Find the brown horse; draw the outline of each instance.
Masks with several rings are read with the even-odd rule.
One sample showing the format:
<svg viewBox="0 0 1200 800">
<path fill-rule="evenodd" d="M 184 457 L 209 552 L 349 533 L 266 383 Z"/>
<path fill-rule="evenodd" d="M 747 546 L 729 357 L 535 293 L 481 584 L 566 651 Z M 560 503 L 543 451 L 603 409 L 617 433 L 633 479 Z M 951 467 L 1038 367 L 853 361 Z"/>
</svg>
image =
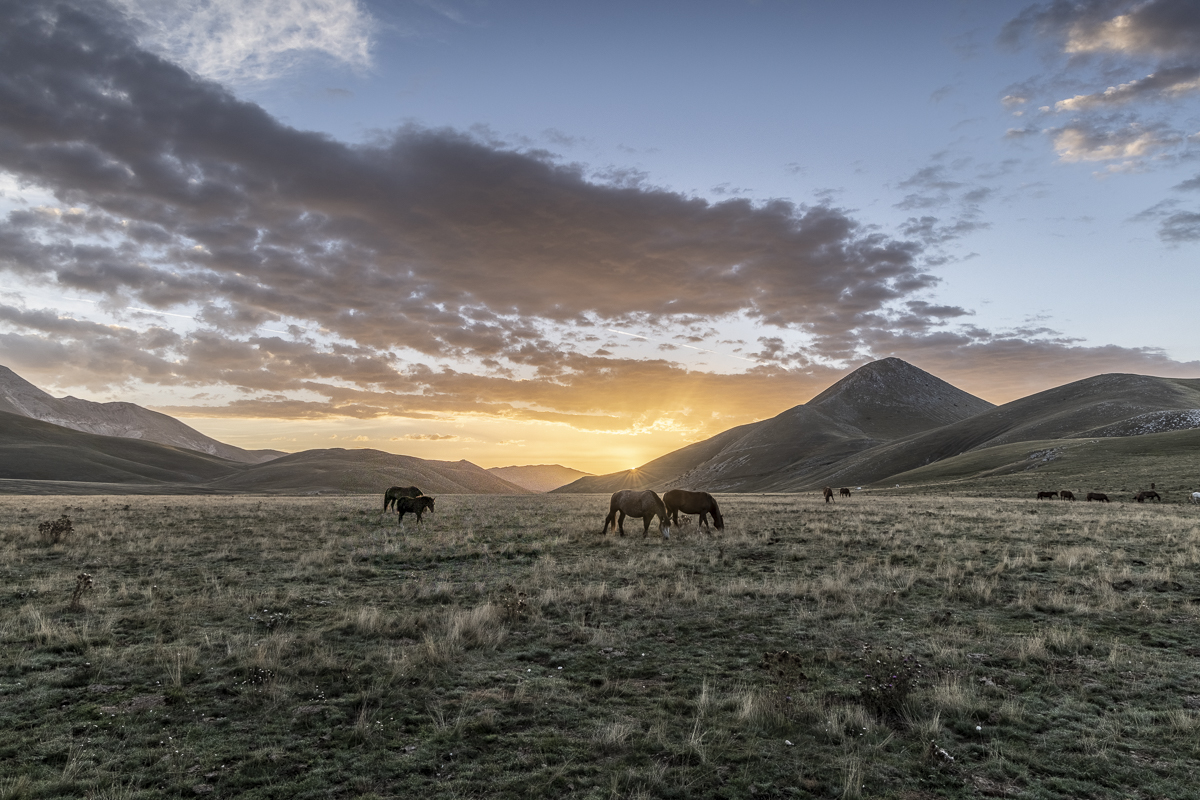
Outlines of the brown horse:
<svg viewBox="0 0 1200 800">
<path fill-rule="evenodd" d="M 851 490 L 846 487 L 842 487 L 839 491 L 840 496 L 845 497 L 851 497 Z"/>
<path fill-rule="evenodd" d="M 1102 493 L 1089 492 L 1087 495 L 1086 500 L 1090 502 L 1090 501 L 1111 502 L 1106 494 Z"/>
<path fill-rule="evenodd" d="M 1142 491 L 1137 493 L 1134 498 L 1138 503 L 1142 503 L 1147 500 L 1153 499 L 1153 500 L 1161 502 L 1161 496 L 1156 491 L 1151 490 L 1147 491 Z"/>
<path fill-rule="evenodd" d="M 1059 496 L 1061 500 L 1073 501 L 1076 499 L 1074 495 L 1071 491 L 1067 490 L 1059 490 Z"/>
<path fill-rule="evenodd" d="M 422 495 L 415 497 L 402 496 L 395 499 L 395 508 L 398 513 L 398 523 L 402 524 L 403 517 L 407 513 L 415 513 L 418 523 L 422 523 L 422 514 L 427 510 L 432 514 L 434 510 L 435 498 Z"/>
<path fill-rule="evenodd" d="M 1046 499 L 1050 499 L 1058 497 L 1058 493 L 1053 491 L 1048 492 L 1044 491 L 1039 491 L 1037 494 L 1037 500 Z"/>
<path fill-rule="evenodd" d="M 717 530 L 724 530 L 723 517 L 716 501 L 711 494 L 704 492 L 695 492 L 679 489 L 672 489 L 664 494 L 662 498 L 669 518 L 674 526 L 679 524 L 678 516 L 680 512 L 687 514 L 699 514 L 698 525 L 702 524 L 708 527 L 707 515 L 712 514 L 713 524 Z"/>
<path fill-rule="evenodd" d="M 418 497 L 424 494 L 419 488 L 414 486 L 406 487 L 400 487 L 396 486 L 386 490 L 384 497 L 384 511 L 388 511 L 389 507 L 394 507 L 398 498 L 403 497 Z"/>
<path fill-rule="evenodd" d="M 833 490 L 829 487 L 824 487 L 823 492 L 824 499 L 827 504 L 832 501 L 834 497 Z"/>
<path fill-rule="evenodd" d="M 624 537 L 623 524 L 625 517 L 641 518 L 644 523 L 644 536 L 648 533 L 650 523 L 656 515 L 659 520 L 659 529 L 665 540 L 670 538 L 670 524 L 665 505 L 660 497 L 653 491 L 622 490 L 613 494 L 610 500 L 610 510 L 605 520 L 602 535 L 606 534 L 610 524 L 614 525 Z"/>
</svg>

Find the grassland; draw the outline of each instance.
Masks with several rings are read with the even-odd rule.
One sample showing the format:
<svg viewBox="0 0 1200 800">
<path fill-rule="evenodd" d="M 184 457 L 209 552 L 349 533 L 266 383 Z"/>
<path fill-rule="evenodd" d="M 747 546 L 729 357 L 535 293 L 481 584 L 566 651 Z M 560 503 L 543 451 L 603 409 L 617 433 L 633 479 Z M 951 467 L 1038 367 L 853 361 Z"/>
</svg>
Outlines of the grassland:
<svg viewBox="0 0 1200 800">
<path fill-rule="evenodd" d="M 597 535 L 607 506 L 603 496 L 556 495 L 515 497 L 443 496 L 422 529 L 378 514 L 377 498 L 131 497 L 0 497 L 0 797 L 578 797 L 995 797 L 1062 798 L 1194 797 L 1200 784 L 1200 508 L 936 496 L 860 496 L 826 505 L 812 494 L 723 497 L 727 529 L 722 535 L 678 527 L 670 538 Z M 38 525 L 66 514 L 74 527 L 55 542 Z"/>
</svg>

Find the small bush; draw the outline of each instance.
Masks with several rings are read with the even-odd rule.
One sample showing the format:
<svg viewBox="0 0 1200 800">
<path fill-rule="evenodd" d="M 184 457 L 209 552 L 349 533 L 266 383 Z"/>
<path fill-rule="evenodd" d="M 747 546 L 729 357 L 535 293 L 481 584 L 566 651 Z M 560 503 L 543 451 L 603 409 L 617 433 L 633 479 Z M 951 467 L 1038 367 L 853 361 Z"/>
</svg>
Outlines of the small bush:
<svg viewBox="0 0 1200 800">
<path fill-rule="evenodd" d="M 889 646 L 884 652 L 876 655 L 869 645 L 864 645 L 859 660 L 864 670 L 864 676 L 859 681 L 860 703 L 867 709 L 885 720 L 895 721 L 903 718 L 904 707 L 914 689 L 919 685 L 922 677 L 922 666 L 912 655 L 903 655 Z"/>
<path fill-rule="evenodd" d="M 45 521 L 39 524 L 38 531 L 43 540 L 50 544 L 57 544 L 66 536 L 74 532 L 73 529 L 72 520 L 64 514 L 58 520 L 50 521 Z"/>
</svg>

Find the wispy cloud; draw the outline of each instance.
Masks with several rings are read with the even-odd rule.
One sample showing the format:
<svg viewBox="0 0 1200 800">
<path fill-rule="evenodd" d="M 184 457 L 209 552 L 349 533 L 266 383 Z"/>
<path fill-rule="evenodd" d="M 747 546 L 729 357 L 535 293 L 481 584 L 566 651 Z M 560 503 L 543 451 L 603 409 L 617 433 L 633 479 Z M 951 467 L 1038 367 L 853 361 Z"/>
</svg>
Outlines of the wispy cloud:
<svg viewBox="0 0 1200 800">
<path fill-rule="evenodd" d="M 150 48 L 206 78 L 225 83 L 271 80 L 291 69 L 304 59 L 321 55 L 359 70 L 370 65 L 372 17 L 357 0 L 116 0 L 136 21 L 142 43 Z"/>
</svg>

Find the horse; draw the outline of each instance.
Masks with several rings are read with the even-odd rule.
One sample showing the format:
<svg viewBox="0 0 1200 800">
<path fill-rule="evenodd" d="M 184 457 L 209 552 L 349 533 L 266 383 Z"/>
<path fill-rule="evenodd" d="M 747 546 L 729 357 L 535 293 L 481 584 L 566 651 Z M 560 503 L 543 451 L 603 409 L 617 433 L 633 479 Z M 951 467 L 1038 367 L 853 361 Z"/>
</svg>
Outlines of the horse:
<svg viewBox="0 0 1200 800">
<path fill-rule="evenodd" d="M 1161 502 L 1161 496 L 1156 491 L 1151 490 L 1147 491 L 1139 491 L 1134 497 L 1137 503 L 1142 503 L 1146 500 L 1152 499 Z"/>
<path fill-rule="evenodd" d="M 708 527 L 707 515 L 712 514 L 713 525 L 721 532 L 724 528 L 723 517 L 716 501 L 711 494 L 704 492 L 695 492 L 679 489 L 672 489 L 664 494 L 662 498 L 668 516 L 674 526 L 679 524 L 678 516 L 680 512 L 687 514 L 699 514 L 698 525 L 702 524 Z"/>
<path fill-rule="evenodd" d="M 824 499 L 827 504 L 832 501 L 834 497 L 833 490 L 829 487 L 824 487 L 823 492 Z"/>
<path fill-rule="evenodd" d="M 384 497 L 384 511 L 388 511 L 389 507 L 394 507 L 398 498 L 403 497 L 419 497 L 424 494 L 419 488 L 414 486 L 406 487 L 400 487 L 396 486 L 386 490 Z"/>
<path fill-rule="evenodd" d="M 1108 496 L 1103 493 L 1089 492 L 1087 495 L 1086 500 L 1090 502 L 1091 501 L 1110 502 Z"/>
<path fill-rule="evenodd" d="M 398 523 L 402 524 L 403 517 L 407 513 L 416 513 L 417 523 L 422 524 L 422 514 L 426 510 L 433 514 L 434 510 L 435 498 L 422 495 L 415 497 L 400 496 L 395 501 L 395 508 L 398 513 Z"/>
<path fill-rule="evenodd" d="M 1200 492 L 1194 492 L 1190 495 L 1189 500 L 1190 502 L 1196 504 L 1200 504 Z"/>
<path fill-rule="evenodd" d="M 1059 490 L 1059 496 L 1061 500 L 1073 501 L 1076 499 L 1074 495 L 1071 491 L 1067 490 Z"/>
<path fill-rule="evenodd" d="M 606 534 L 610 524 L 614 525 L 624 537 L 623 524 L 625 517 L 641 518 L 644 523 L 644 535 L 648 534 L 649 527 L 652 519 L 657 516 L 659 520 L 659 529 L 664 539 L 670 539 L 670 522 L 665 505 L 661 498 L 654 491 L 621 490 L 611 495 L 610 508 L 600 535 Z"/>
<path fill-rule="evenodd" d="M 1058 497 L 1058 493 L 1053 491 L 1048 492 L 1044 491 L 1038 491 L 1036 500 L 1046 499 L 1050 499 Z"/>
<path fill-rule="evenodd" d="M 851 497 L 851 491 L 849 488 L 843 487 L 839 489 L 839 495 L 843 497 Z"/>
</svg>

